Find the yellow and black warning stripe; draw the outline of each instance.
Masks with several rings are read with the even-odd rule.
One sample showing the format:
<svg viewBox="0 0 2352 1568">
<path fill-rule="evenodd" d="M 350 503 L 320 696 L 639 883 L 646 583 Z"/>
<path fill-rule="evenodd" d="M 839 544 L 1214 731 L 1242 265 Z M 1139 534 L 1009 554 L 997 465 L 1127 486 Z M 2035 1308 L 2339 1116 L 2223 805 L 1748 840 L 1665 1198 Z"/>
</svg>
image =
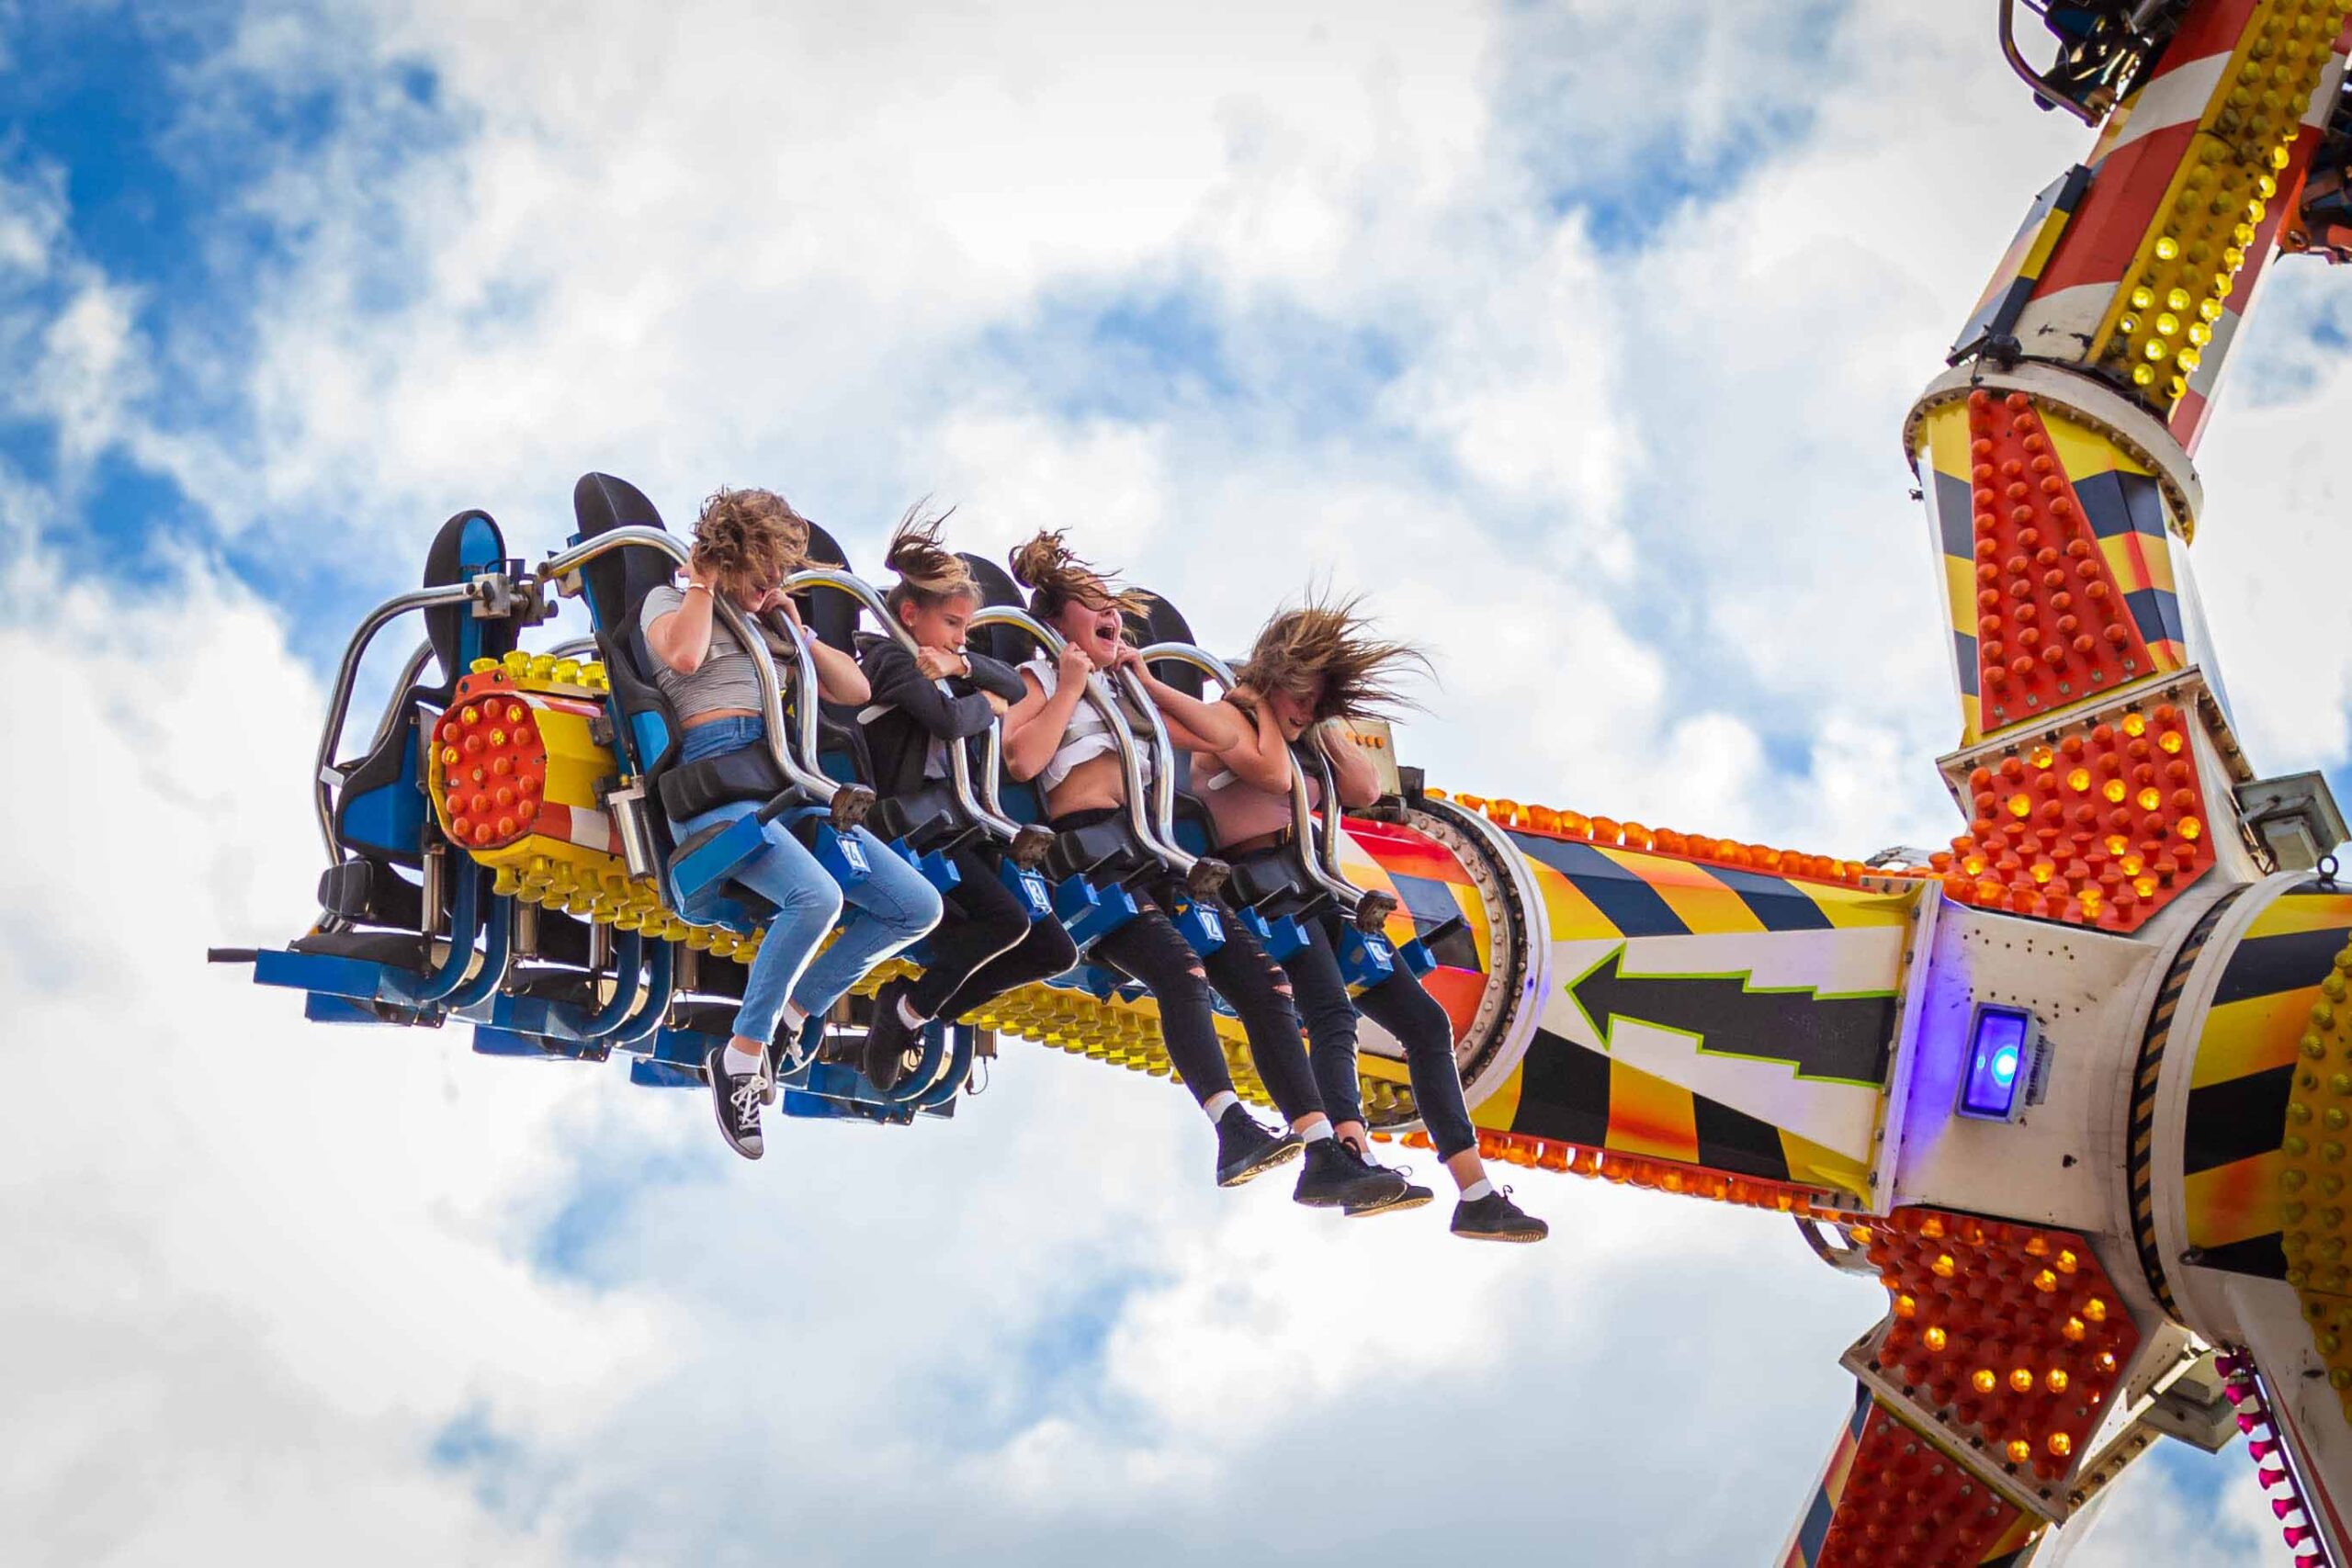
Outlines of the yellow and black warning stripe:
<svg viewBox="0 0 2352 1568">
<path fill-rule="evenodd" d="M 2352 937 L 2352 891 L 2314 881 L 2291 888 L 2256 916 L 2227 959 L 2199 1035 L 2185 1114 L 2180 1177 L 2188 1243 L 2202 1267 L 2269 1278 L 2286 1277 L 2278 1206 L 2289 1102 L 2294 1088 L 2298 1042 L 2336 955 Z"/>
<path fill-rule="evenodd" d="M 2136 1246 L 2148 1282 L 2168 1314 L 2177 1316 L 2177 1308 L 2170 1292 L 2154 1225 L 2154 1128 L 2157 1088 L 2180 993 L 2219 919 L 2244 889 L 2229 891 L 2201 916 L 2173 962 L 2151 1015 L 2137 1064 L 2130 1111 L 2130 1138 L 2127 1165 Z"/>
</svg>

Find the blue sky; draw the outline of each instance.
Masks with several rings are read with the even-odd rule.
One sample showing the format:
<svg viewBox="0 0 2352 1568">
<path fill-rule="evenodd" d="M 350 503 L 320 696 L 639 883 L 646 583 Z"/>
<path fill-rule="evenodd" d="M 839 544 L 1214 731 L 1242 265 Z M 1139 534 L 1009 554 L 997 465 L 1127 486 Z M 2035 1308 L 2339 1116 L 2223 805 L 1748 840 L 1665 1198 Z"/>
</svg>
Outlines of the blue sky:
<svg viewBox="0 0 2352 1568">
<path fill-rule="evenodd" d="M 468 1057 L 461 1038 L 318 1032 L 191 961 L 206 942 L 281 942 L 306 919 L 315 857 L 303 784 L 328 665 L 360 610 L 412 581 L 440 517 L 481 504 L 526 555 L 561 540 L 571 478 L 593 466 L 636 478 L 676 517 L 719 482 L 774 484 L 864 552 L 913 497 L 949 502 L 974 547 L 1065 525 L 1229 644 L 1313 575 L 1361 589 L 1437 653 L 1442 678 L 1404 750 L 1448 785 L 1852 855 L 1952 830 L 1931 762 L 1955 732 L 1930 555 L 1895 431 L 2026 204 L 2083 140 L 2003 77 L 1984 17 L 1775 2 L 1216 8 L 1151 19 L 1084 8 L 478 7 L 425 0 L 138 6 L 0 6 L 0 516 L 17 733 L 51 735 L 67 771 L 12 784 L 38 833 L 6 877 L 19 1093 L 0 1113 L 0 1216 L 51 1264 L 0 1288 L 3 1520 L 50 1562 L 288 1554 L 354 1516 L 384 1561 L 1075 1560 L 1112 1547 L 1141 1562 L 1274 1540 L 1301 1562 L 1418 1556 L 1440 1546 L 1668 1563 L 1763 1560 L 1794 1517 L 1849 1397 L 1834 1359 L 1881 1306 L 1753 1217 L 1531 1177 L 1521 1196 L 1562 1229 L 1537 1253 L 1465 1257 L 1430 1224 L 1343 1235 L 1202 1190 L 1198 1130 L 1163 1089 L 1022 1047 L 952 1126 L 870 1139 L 798 1130 L 758 1168 L 729 1162 L 690 1098 Z M 2248 747 L 2267 772 L 2324 766 L 2345 791 L 2352 671 L 2344 579 L 2342 280 L 2290 265 L 2268 290 L 2202 461 L 2211 502 L 2196 562 Z M 2267 1562 L 2243 1455 L 2166 1457 L 2129 1485 L 2078 1562 Z M 96 1090 L 66 1039 L 142 1061 Z M 110 1478 L 131 1433 L 149 1460 L 137 1509 Z"/>
</svg>

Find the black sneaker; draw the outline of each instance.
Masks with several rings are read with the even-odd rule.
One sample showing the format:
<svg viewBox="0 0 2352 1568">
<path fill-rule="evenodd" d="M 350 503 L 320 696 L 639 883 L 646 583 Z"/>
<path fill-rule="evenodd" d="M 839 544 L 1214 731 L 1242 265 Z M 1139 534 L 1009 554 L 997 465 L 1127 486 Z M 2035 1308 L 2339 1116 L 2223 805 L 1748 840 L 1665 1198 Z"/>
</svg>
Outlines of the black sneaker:
<svg viewBox="0 0 2352 1568">
<path fill-rule="evenodd" d="M 820 1014 L 806 1018 L 797 1037 L 791 1034 L 786 1026 L 780 1024 L 777 1037 L 770 1043 L 765 1054 L 767 1070 L 771 1082 L 765 1103 L 772 1105 L 775 1102 L 778 1083 L 784 1076 L 797 1072 L 813 1061 L 824 1060 L 828 1036 L 825 1018 Z"/>
<path fill-rule="evenodd" d="M 1459 1201 L 1452 1221 L 1452 1234 L 1468 1238 L 1523 1244 L 1538 1242 L 1548 1236 L 1548 1224 L 1519 1209 L 1510 1200 L 1510 1188 L 1497 1188 L 1479 1200 Z"/>
<path fill-rule="evenodd" d="M 900 978 L 882 985 L 874 998 L 874 1010 L 864 1046 L 862 1070 L 877 1089 L 887 1094 L 897 1088 L 905 1076 L 917 1032 L 901 1018 L 897 1003 L 912 988 L 910 983 Z"/>
<path fill-rule="evenodd" d="M 749 1159 L 759 1159 L 764 1150 L 759 1113 L 769 1084 L 763 1070 L 742 1075 L 729 1074 L 724 1064 L 725 1045 L 713 1046 L 706 1056 L 705 1068 L 722 1134 L 733 1151 Z"/>
<path fill-rule="evenodd" d="M 1228 1106 L 1216 1125 L 1218 1142 L 1216 1180 L 1219 1187 L 1235 1187 L 1244 1184 L 1267 1170 L 1299 1156 L 1303 1147 L 1299 1139 L 1285 1130 L 1278 1134 L 1257 1122 L 1244 1105 Z"/>
<path fill-rule="evenodd" d="M 1397 1173 L 1369 1166 L 1336 1136 L 1328 1136 L 1306 1144 L 1302 1171 L 1294 1192 L 1295 1201 L 1306 1206 L 1351 1208 L 1358 1205 L 1391 1203 L 1400 1197 L 1407 1183 Z"/>
<path fill-rule="evenodd" d="M 1432 1189 L 1411 1182 L 1409 1167 L 1386 1168 L 1350 1146 L 1350 1153 L 1369 1169 L 1388 1172 L 1397 1179 L 1399 1189 L 1394 1197 L 1388 1200 L 1346 1204 L 1345 1216 L 1351 1218 L 1417 1209 L 1432 1201 L 1434 1195 Z"/>
</svg>

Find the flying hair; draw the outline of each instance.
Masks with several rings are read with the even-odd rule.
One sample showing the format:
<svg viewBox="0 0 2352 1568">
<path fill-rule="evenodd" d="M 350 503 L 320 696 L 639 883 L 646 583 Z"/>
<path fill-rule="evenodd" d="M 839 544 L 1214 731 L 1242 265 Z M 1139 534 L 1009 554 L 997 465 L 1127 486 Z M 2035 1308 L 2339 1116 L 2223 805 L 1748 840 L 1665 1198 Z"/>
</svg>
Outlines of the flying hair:
<svg viewBox="0 0 2352 1568">
<path fill-rule="evenodd" d="M 1107 604 L 1131 615 L 1148 615 L 1151 597 L 1139 590 L 1117 585 L 1115 572 L 1096 566 L 1075 555 L 1068 547 L 1063 530 L 1041 531 L 1011 552 L 1007 560 L 1015 581 L 1030 590 L 1030 613 L 1049 623 L 1070 602 Z"/>
<path fill-rule="evenodd" d="M 883 565 L 899 578 L 886 595 L 886 602 L 894 615 L 905 603 L 927 609 L 950 598 L 980 598 L 980 590 L 965 560 L 945 547 L 939 532 L 955 509 L 934 514 L 927 513 L 927 502 L 916 503 L 902 515 L 887 547 Z"/>
<path fill-rule="evenodd" d="M 806 564 L 809 525 L 782 496 L 765 490 L 734 490 L 722 487 L 706 500 L 695 524 L 692 559 L 698 568 L 732 583 L 771 584 Z"/>
<path fill-rule="evenodd" d="M 1411 643 L 1376 637 L 1374 623 L 1360 612 L 1361 596 L 1329 601 L 1311 592 L 1301 604 L 1278 611 L 1261 628 L 1247 659 L 1236 672 L 1238 682 L 1261 693 L 1283 691 L 1304 695 L 1319 676 L 1322 687 L 1313 715 L 1317 720 L 1387 718 L 1419 705 L 1402 688 L 1412 675 L 1434 676 L 1428 655 Z"/>
</svg>

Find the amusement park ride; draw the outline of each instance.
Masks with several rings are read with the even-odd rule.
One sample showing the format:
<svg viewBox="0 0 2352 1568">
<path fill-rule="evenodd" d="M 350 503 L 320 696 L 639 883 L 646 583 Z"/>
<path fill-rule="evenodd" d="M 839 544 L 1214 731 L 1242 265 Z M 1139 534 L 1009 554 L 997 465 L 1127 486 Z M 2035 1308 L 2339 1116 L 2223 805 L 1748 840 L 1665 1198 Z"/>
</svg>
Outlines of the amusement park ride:
<svg viewBox="0 0 2352 1568">
<path fill-rule="evenodd" d="M 1887 1314 L 1845 1353 L 1858 1398 L 1782 1556 L 1783 1568 L 1947 1568 L 2054 1563 L 2118 1474 L 2161 1436 L 2215 1450 L 2242 1431 L 2297 1564 L 2352 1568 L 2352 895 L 2324 854 L 2346 830 L 2318 775 L 2259 780 L 2241 752 L 2188 579 L 2204 498 L 2192 457 L 2243 312 L 2277 252 L 2352 261 L 2352 0 L 2050 0 L 2056 62 L 2035 72 L 2001 0 L 2000 45 L 2040 98 L 2097 129 L 2089 157 L 2044 189 L 1903 434 L 1941 560 L 1962 732 L 1940 771 L 1967 821 L 1949 850 L 1856 863 L 1435 788 L 1388 760 L 1389 795 L 1362 817 L 1316 821 L 1298 793 L 1299 862 L 1283 887 L 1227 890 L 1278 949 L 1302 909 L 1331 900 L 1358 917 L 1349 964 L 1358 984 L 1408 962 L 1448 1010 L 1487 1156 L 1791 1215 L 1822 1259 L 1883 1282 Z M 690 1084 L 739 998 L 761 908 L 727 880 L 741 843 L 671 844 L 659 802 L 678 732 L 642 662 L 632 608 L 684 552 L 633 486 L 588 475 L 570 544 L 528 570 L 479 511 L 443 526 L 420 590 L 373 612 L 345 652 L 318 761 L 317 809 L 329 856 L 317 926 L 282 951 L 225 953 L 324 1021 L 470 1026 L 477 1052 L 596 1061 L 627 1053 L 638 1083 Z M 920 821 L 857 784 L 830 716 L 789 695 L 814 689 L 804 649 L 797 682 L 766 681 L 773 803 L 847 879 L 837 830 L 861 818 L 940 882 L 952 840 L 995 844 L 1006 880 L 1068 923 L 1082 950 L 1135 908 L 1085 850 L 1042 830 L 1032 795 L 955 751 L 954 805 Z M 786 1113 L 899 1125 L 953 1113 L 977 1057 L 1011 1034 L 1145 1073 L 1166 1074 L 1152 1001 L 1118 974 L 1089 964 L 926 1035 L 920 1066 L 886 1093 L 843 1065 L 800 1061 L 785 1077 Z M 1152 790 L 1130 760 L 1130 831 L 1169 865 L 1219 875 L 1162 733 Z M 384 625 L 414 610 L 426 628 L 363 753 L 337 761 L 361 655 Z M 801 578 L 810 626 L 842 647 L 880 601 L 826 538 Z M 1384 1134 L 1411 1139 L 1418 1124 L 1400 1055 L 1366 1028 L 1367 1111 Z M 1222 676 L 1164 602 L 1136 631 L 1170 680 Z M 992 604 L 976 624 L 1002 654 L 1053 642 L 984 561 Z M 531 653 L 517 646 L 563 596 L 584 599 L 595 637 Z M 1263 1098 L 1229 1019 L 1236 1080 Z"/>
</svg>

